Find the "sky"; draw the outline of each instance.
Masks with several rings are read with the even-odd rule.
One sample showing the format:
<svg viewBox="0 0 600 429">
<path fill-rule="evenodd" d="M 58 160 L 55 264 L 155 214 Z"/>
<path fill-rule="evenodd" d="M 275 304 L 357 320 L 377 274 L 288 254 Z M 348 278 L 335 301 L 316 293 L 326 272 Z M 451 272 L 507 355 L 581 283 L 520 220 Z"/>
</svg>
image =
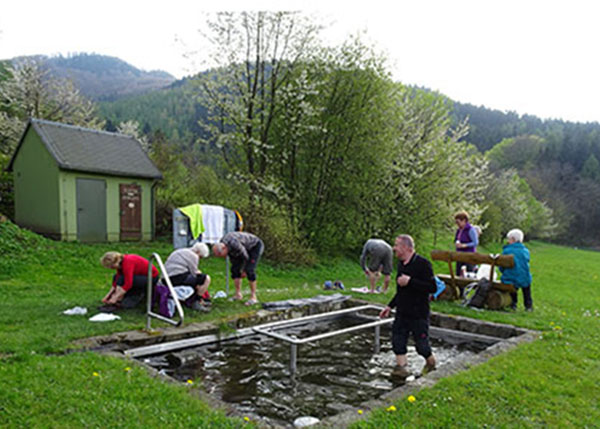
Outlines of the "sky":
<svg viewBox="0 0 600 429">
<path fill-rule="evenodd" d="M 101 2 L 64 0 L 32 0 L 26 1 L 4 1 L 0 7 L 0 59 L 37 54 L 52 55 L 84 52 L 115 56 L 143 70 L 164 70 L 179 78 L 199 71 L 184 55 L 199 44 L 198 30 L 205 21 L 207 13 L 223 10 L 299 10 L 315 16 L 328 25 L 322 35 L 325 44 L 337 44 L 359 32 L 388 58 L 392 77 L 402 83 L 427 87 L 442 93 L 457 101 L 500 110 L 579 122 L 600 121 L 600 57 L 598 50 L 600 39 L 600 2 L 593 0 L 540 1 L 536 0 L 411 0 L 373 0 L 357 2 L 334 0 L 220 0 L 215 2 L 178 0 L 161 1 L 105 0 Z"/>
</svg>

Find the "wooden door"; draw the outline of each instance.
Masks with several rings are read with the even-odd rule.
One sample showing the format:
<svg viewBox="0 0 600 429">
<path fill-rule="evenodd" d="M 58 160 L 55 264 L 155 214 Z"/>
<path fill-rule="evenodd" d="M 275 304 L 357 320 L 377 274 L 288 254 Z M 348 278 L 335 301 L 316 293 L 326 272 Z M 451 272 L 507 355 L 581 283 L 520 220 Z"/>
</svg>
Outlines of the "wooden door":
<svg viewBox="0 0 600 429">
<path fill-rule="evenodd" d="M 142 235 L 141 232 L 141 186 L 134 184 L 120 184 L 120 238 L 122 241 L 129 240 L 140 240 Z"/>
</svg>

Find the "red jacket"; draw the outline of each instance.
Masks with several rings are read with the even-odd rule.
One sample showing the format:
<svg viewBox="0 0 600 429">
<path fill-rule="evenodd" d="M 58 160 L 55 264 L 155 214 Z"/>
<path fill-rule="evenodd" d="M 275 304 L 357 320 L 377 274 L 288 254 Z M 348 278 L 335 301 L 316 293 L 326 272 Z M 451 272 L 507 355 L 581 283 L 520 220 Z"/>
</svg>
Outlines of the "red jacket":
<svg viewBox="0 0 600 429">
<path fill-rule="evenodd" d="M 141 256 L 134 254 L 125 254 L 121 264 L 121 268 L 117 270 L 117 275 L 123 275 L 124 279 L 123 289 L 127 291 L 132 288 L 133 278 L 136 275 L 140 275 L 147 276 L 149 261 Z M 156 267 L 152 266 L 152 278 L 157 277 L 159 273 Z M 113 286 L 116 286 L 116 279 L 113 283 Z"/>
</svg>

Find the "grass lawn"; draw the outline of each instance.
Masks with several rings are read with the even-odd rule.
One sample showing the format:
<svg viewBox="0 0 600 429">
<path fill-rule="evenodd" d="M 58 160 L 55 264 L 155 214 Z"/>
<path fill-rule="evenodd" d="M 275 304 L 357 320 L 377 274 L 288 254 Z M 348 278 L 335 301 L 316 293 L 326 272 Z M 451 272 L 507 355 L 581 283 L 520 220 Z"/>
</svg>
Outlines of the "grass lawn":
<svg viewBox="0 0 600 429">
<path fill-rule="evenodd" d="M 0 318 L 0 427 L 239 427 L 247 425 L 243 420 L 226 417 L 195 397 L 194 392 L 202 380 L 186 385 L 165 382 L 153 378 L 143 369 L 124 360 L 87 353 L 63 354 L 75 339 L 144 327 L 145 317 L 139 311 L 121 312 L 121 321 L 95 324 L 80 316 L 63 316 L 61 312 L 76 305 L 88 307 L 92 315 L 109 286 L 112 272 L 99 266 L 99 258 L 107 249 L 146 255 L 156 251 L 165 259 L 172 247 L 166 242 L 108 245 L 87 245 L 53 242 L 21 230 L 6 222 L 0 224 L 0 291 L 2 298 Z M 521 298 L 518 312 L 473 311 L 448 302 L 433 303 L 434 310 L 542 330 L 543 338 L 460 374 L 444 379 L 432 388 L 419 391 L 414 402 L 403 400 L 393 404 L 396 410 L 379 409 L 369 414 L 353 427 L 600 427 L 600 282 L 596 268 L 600 263 L 600 254 L 536 242 L 527 244 L 532 254 L 534 313 L 524 313 Z M 324 280 L 341 279 L 348 288 L 367 284 L 357 264 L 357 260 L 330 260 L 312 268 L 280 267 L 262 261 L 258 270 L 259 285 L 258 296 L 263 301 L 317 295 Z M 199 315 L 186 310 L 186 321 L 215 320 L 248 311 L 241 303 L 216 301 L 212 313 Z M 223 260 L 213 258 L 201 262 L 201 268 L 213 277 L 212 292 L 224 289 L 225 267 Z M 419 245 L 419 252 L 427 256 L 432 247 L 429 238 Z M 386 302 L 389 296 L 370 297 L 373 301 Z M 435 266 L 439 272 L 446 272 L 445 263 Z"/>
</svg>

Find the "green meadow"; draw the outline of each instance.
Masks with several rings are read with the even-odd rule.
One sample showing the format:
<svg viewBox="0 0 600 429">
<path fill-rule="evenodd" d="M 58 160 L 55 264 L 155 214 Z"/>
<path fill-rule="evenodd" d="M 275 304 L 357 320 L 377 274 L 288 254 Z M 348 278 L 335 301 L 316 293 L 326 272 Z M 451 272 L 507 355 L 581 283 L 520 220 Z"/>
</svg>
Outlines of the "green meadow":
<svg viewBox="0 0 600 429">
<path fill-rule="evenodd" d="M 166 259 L 172 246 L 167 242 L 108 245 L 87 245 L 49 241 L 6 222 L 0 224 L 0 426 L 12 428 L 121 427 L 174 427 L 229 428 L 246 426 L 252 422 L 226 416 L 197 397 L 203 380 L 194 380 L 187 384 L 169 383 L 155 378 L 134 362 L 87 352 L 64 353 L 75 348 L 73 341 L 87 337 L 144 328 L 144 314 L 137 310 L 119 313 L 121 320 L 108 323 L 93 323 L 88 321 L 109 287 L 112 272 L 101 267 L 98 260 L 106 250 L 116 250 L 148 256 L 155 251 Z M 352 428 L 430 427 L 600 427 L 600 253 L 530 241 L 532 261 L 534 313 L 525 313 L 521 295 L 517 312 L 474 311 L 450 302 L 435 302 L 432 310 L 540 330 L 541 338 L 454 376 L 442 380 L 433 387 L 415 393 L 412 402 L 406 398 L 361 416 Z M 273 265 L 263 260 L 259 266 L 259 299 L 264 301 L 313 296 L 322 292 L 323 280 L 341 279 L 348 288 L 366 285 L 357 261 L 358 256 L 354 259 L 326 259 L 311 268 Z M 186 309 L 186 322 L 224 319 L 249 310 L 241 304 L 216 299 L 211 314 L 195 314 Z M 210 258 L 201 262 L 201 268 L 213 277 L 211 291 L 224 290 L 225 266 L 223 260 Z M 417 243 L 418 252 L 428 256 L 430 249 L 448 247 L 427 238 Z M 85 306 L 91 312 L 86 316 L 65 316 L 61 312 L 75 306 Z M 367 297 L 383 304 L 392 295 Z M 437 272 L 447 272 L 447 265 L 434 265 Z M 499 252 L 499 245 L 486 251 Z"/>
</svg>

